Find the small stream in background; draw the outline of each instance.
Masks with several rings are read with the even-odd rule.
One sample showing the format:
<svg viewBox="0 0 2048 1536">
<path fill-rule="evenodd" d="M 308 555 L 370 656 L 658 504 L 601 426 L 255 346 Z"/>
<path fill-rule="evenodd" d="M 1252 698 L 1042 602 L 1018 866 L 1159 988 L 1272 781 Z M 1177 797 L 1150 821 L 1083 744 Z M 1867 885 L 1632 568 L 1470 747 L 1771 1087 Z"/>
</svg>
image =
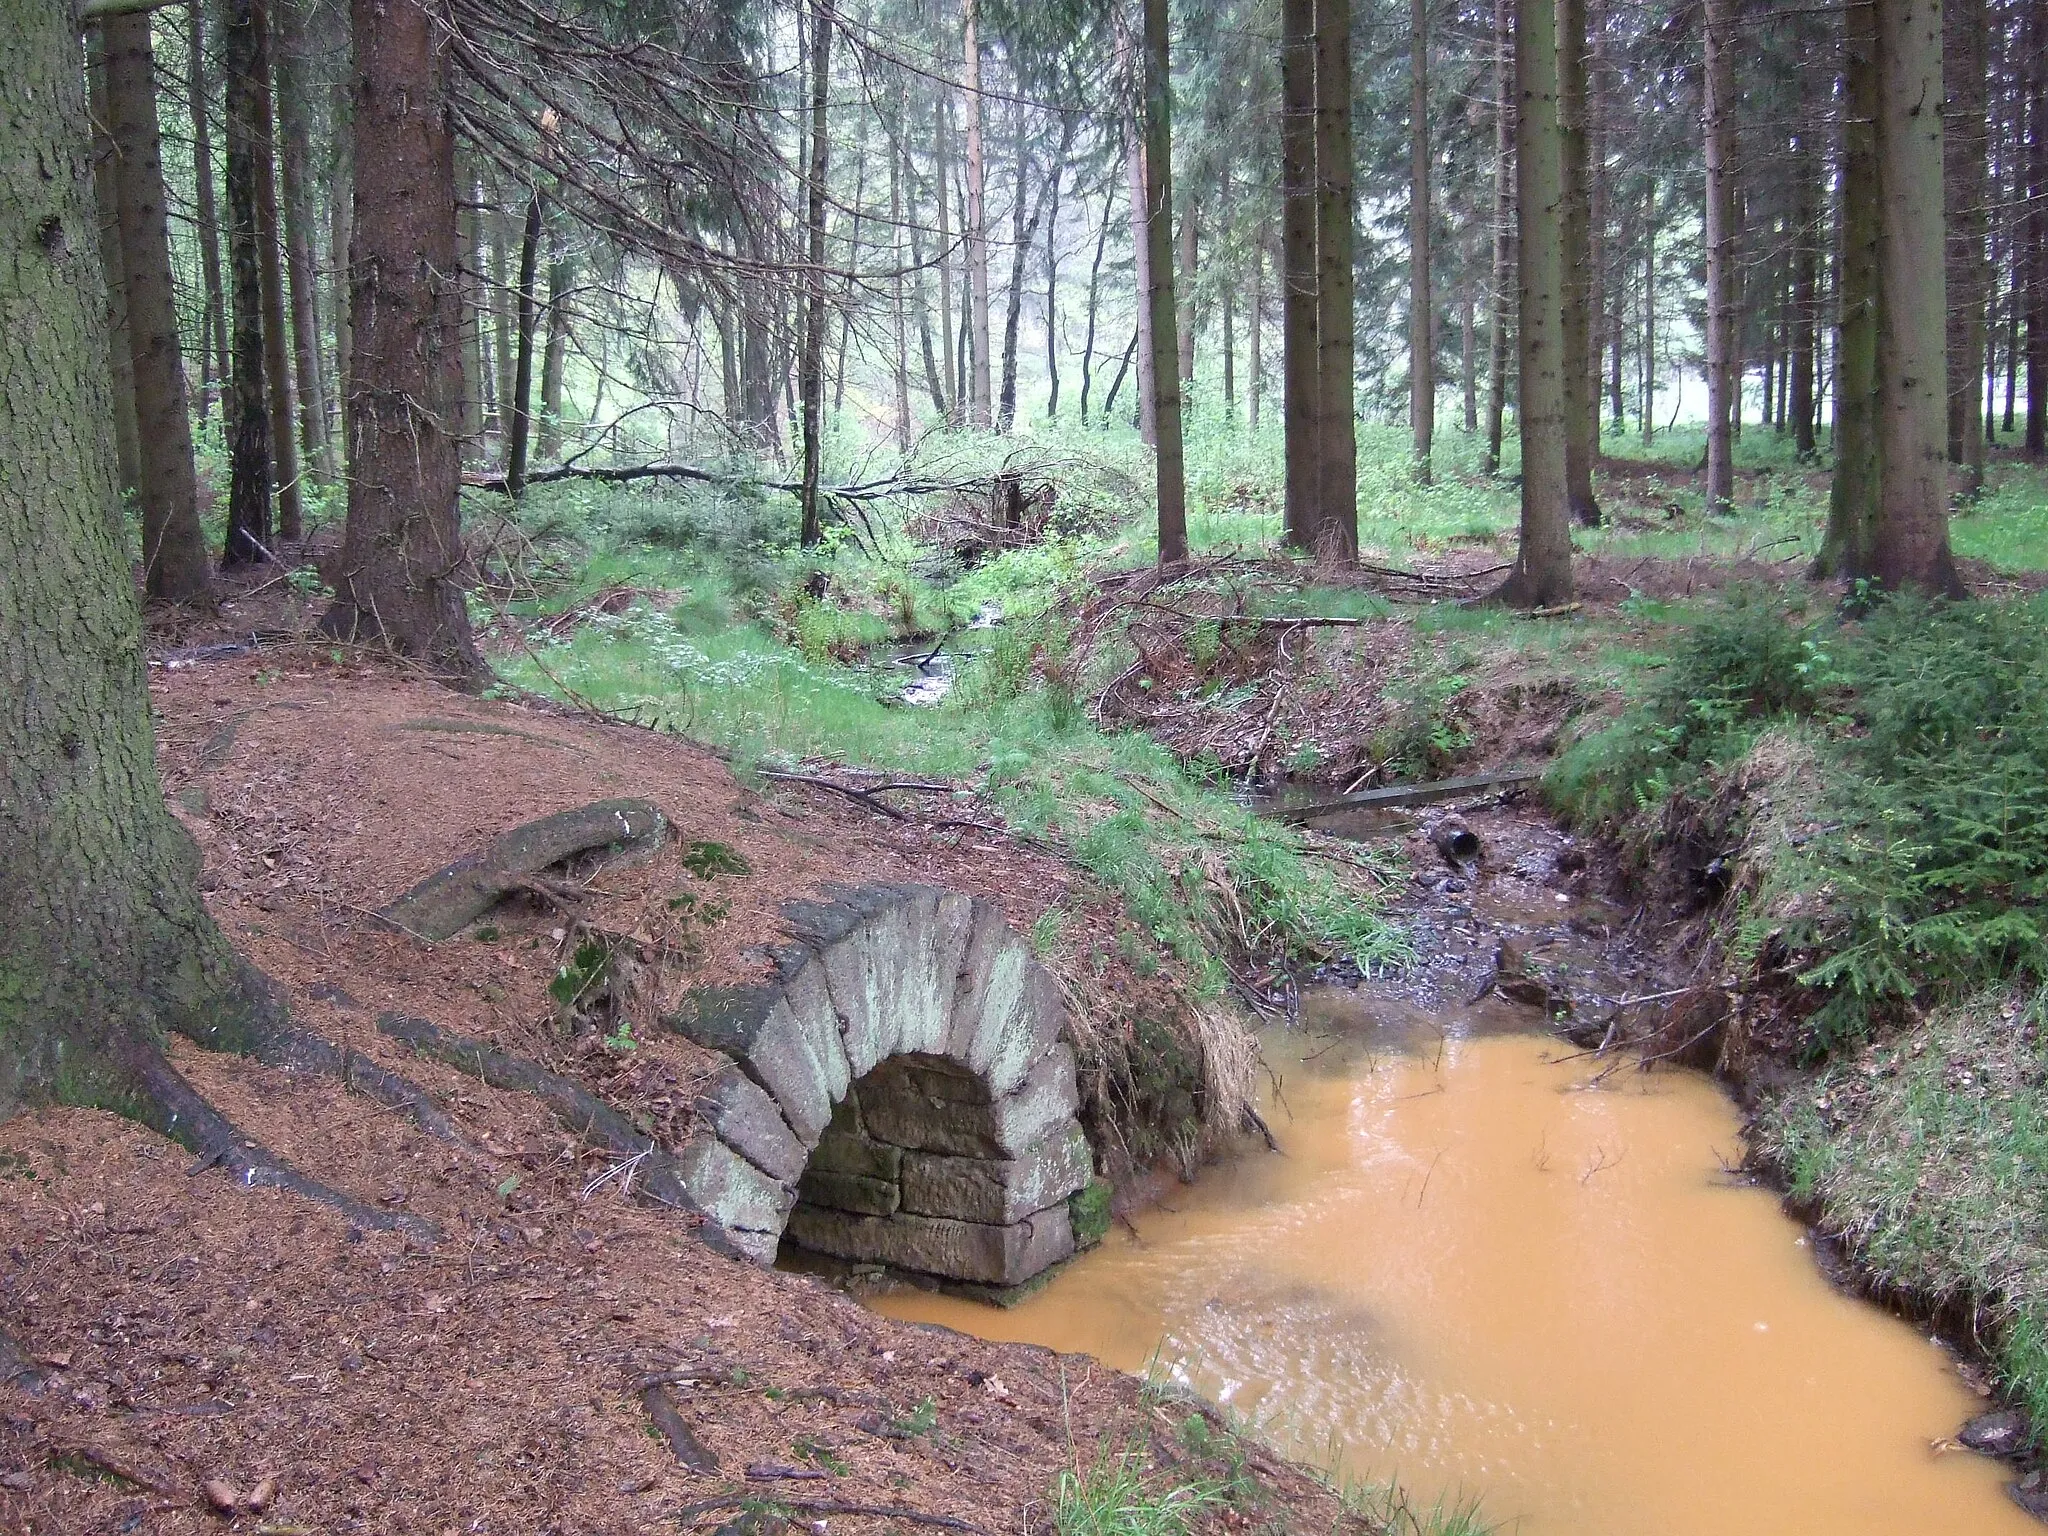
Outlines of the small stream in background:
<svg viewBox="0 0 2048 1536">
<path fill-rule="evenodd" d="M 1244 1156 L 1206 1171 L 1010 1311 L 906 1289 L 868 1298 L 887 1315 L 1090 1354 L 1130 1372 L 1167 1372 L 1256 1425 L 1281 1449 L 1358 1481 L 1400 1478 L 1421 1504 L 1475 1495 L 1495 1528 L 1535 1536 L 1928 1536 L 2038 1536 L 2039 1527 L 2003 1495 L 2008 1468 L 1938 1443 L 1985 1405 L 1926 1334 L 1834 1289 L 1774 1195 L 1729 1172 L 1743 1157 L 1736 1109 L 1708 1077 L 1577 1059 L 1552 1036 L 1500 1031 L 1492 1009 L 1426 1010 L 1333 988 L 1306 998 L 1301 1028 L 1268 1032 L 1263 1047 L 1281 1082 L 1265 1110 L 1284 1153 Z"/>
</svg>

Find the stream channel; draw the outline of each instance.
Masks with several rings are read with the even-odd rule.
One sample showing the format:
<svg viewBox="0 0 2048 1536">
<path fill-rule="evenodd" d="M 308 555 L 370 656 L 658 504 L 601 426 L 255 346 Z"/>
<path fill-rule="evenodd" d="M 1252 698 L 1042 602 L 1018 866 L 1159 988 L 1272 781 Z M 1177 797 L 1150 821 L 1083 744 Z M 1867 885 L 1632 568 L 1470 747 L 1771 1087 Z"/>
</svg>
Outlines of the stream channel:
<svg viewBox="0 0 2048 1536">
<path fill-rule="evenodd" d="M 1447 983 L 1435 1007 L 1373 987 L 1316 989 L 1304 996 L 1299 1026 L 1266 1032 L 1268 1120 L 1283 1150 L 1225 1160 L 1128 1219 L 1031 1298 L 1007 1310 L 905 1288 L 867 1298 L 879 1312 L 1088 1355 L 1130 1372 L 1169 1375 L 1257 1427 L 1275 1447 L 1358 1483 L 1399 1478 L 1419 1508 L 1476 1498 L 1490 1527 L 1531 1536 L 1929 1536 L 2040 1536 L 2041 1527 L 2006 1498 L 2010 1469 L 1947 1443 L 1960 1424 L 1988 1406 L 1927 1332 L 1847 1295 L 1826 1279 L 1805 1229 L 1738 1171 L 1743 1151 L 1737 1108 L 1707 1076 L 1588 1059 L 1495 996 L 1473 1006 L 1467 982 L 1495 930 L 1476 895 L 1426 934 Z M 1533 954 L 1547 942 L 1539 903 L 1567 898 L 1532 888 L 1507 904 Z"/>
</svg>

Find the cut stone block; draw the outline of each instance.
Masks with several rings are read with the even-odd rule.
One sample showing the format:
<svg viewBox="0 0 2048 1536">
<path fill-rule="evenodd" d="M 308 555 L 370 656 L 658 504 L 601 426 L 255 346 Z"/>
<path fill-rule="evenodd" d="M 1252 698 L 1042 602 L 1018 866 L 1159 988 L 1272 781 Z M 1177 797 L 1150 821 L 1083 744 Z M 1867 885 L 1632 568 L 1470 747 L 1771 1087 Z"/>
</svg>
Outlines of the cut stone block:
<svg viewBox="0 0 2048 1536">
<path fill-rule="evenodd" d="M 837 1210 L 879 1216 L 892 1216 L 900 1207 L 900 1186 L 893 1180 L 867 1177 L 813 1167 L 805 1172 L 796 1191 L 801 1202 Z"/>
<path fill-rule="evenodd" d="M 1087 1140 L 1077 1124 L 1056 1132 L 1014 1159 L 973 1159 L 912 1152 L 902 1156 L 901 1209 L 914 1214 L 950 1216 L 972 1221 L 1007 1225 L 1063 1200 L 1088 1184 L 1092 1176 L 1092 1159 Z"/>
<path fill-rule="evenodd" d="M 774 1098 L 790 1128 L 805 1146 L 813 1144 L 829 1120 L 834 1096 L 828 1089 L 829 1077 L 797 1021 L 782 988 L 750 987 L 700 991 L 672 1022 L 685 1035 L 700 1044 L 725 1052 Z"/>
<path fill-rule="evenodd" d="M 973 1104 L 904 1088 L 864 1094 L 863 1117 L 873 1138 L 910 1149 L 973 1158 L 1005 1158 L 1018 1156 L 1051 1133 L 1061 1120 L 1073 1117 L 1079 1105 L 1071 1051 L 1061 1044 L 1045 1054 L 1016 1092 L 987 1104 Z"/>
<path fill-rule="evenodd" d="M 768 1176 L 786 1184 L 795 1181 L 805 1166 L 805 1148 L 789 1127 L 774 1099 L 736 1066 L 726 1068 L 697 1096 L 695 1111 L 728 1146 L 732 1147 Z"/>
<path fill-rule="evenodd" d="M 900 1147 L 833 1130 L 827 1132 L 811 1155 L 809 1167 L 813 1169 L 895 1182 L 900 1177 L 903 1152 Z"/>
<path fill-rule="evenodd" d="M 676 1171 L 683 1185 L 711 1220 L 730 1231 L 746 1230 L 778 1234 L 794 1200 L 790 1187 L 767 1176 L 716 1137 L 702 1134 L 684 1146 L 676 1157 Z"/>
<path fill-rule="evenodd" d="M 887 1218 L 855 1215 L 801 1204 L 790 1215 L 788 1237 L 813 1251 L 857 1262 L 871 1262 L 966 1281 L 1002 1286 L 1019 1284 L 1073 1253 L 1073 1239 L 1065 1203 L 1010 1225 L 997 1225 L 901 1214 Z"/>
</svg>

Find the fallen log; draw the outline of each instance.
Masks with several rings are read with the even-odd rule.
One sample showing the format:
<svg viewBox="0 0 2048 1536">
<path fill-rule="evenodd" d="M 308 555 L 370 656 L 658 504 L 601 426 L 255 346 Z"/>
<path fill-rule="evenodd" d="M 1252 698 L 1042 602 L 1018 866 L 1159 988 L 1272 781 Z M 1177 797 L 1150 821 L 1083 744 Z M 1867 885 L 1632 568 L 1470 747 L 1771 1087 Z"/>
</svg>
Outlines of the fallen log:
<svg viewBox="0 0 2048 1536">
<path fill-rule="evenodd" d="M 1286 822 L 1305 822 L 1334 813 L 1364 809 L 1387 809 L 1426 804 L 1476 792 L 1511 787 L 1540 780 L 1542 768 L 1523 767 L 1420 784 L 1398 786 L 1355 793 L 1305 805 L 1276 808 L 1264 813 Z"/>
<path fill-rule="evenodd" d="M 448 939 L 543 869 L 592 850 L 616 850 L 614 856 L 657 849 L 668 824 L 652 801 L 614 798 L 530 822 L 505 833 L 484 850 L 465 857 L 427 877 L 380 910 L 377 915 L 403 932 L 433 942 Z"/>
</svg>

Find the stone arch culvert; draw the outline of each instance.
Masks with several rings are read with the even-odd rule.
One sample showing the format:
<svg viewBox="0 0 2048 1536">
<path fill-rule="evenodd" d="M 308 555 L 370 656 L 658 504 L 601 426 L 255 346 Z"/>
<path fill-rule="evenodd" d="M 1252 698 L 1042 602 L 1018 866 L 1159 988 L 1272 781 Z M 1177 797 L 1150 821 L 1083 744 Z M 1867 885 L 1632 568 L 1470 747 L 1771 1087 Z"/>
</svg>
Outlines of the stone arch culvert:
<svg viewBox="0 0 2048 1536">
<path fill-rule="evenodd" d="M 1023 1283 L 1076 1251 L 1076 1208 L 1091 1202 L 1092 1158 L 1079 1122 L 1075 1068 L 1059 988 L 993 902 L 916 884 L 828 888 L 825 899 L 784 905 L 794 941 L 773 951 L 774 974 L 762 985 L 698 990 L 671 1022 L 692 1040 L 731 1059 L 697 1101 L 709 1132 L 677 1156 L 682 1184 L 734 1246 L 759 1262 L 771 1262 L 784 1241 L 832 1259 L 882 1265 L 968 1285 L 1005 1288 Z"/>
</svg>

